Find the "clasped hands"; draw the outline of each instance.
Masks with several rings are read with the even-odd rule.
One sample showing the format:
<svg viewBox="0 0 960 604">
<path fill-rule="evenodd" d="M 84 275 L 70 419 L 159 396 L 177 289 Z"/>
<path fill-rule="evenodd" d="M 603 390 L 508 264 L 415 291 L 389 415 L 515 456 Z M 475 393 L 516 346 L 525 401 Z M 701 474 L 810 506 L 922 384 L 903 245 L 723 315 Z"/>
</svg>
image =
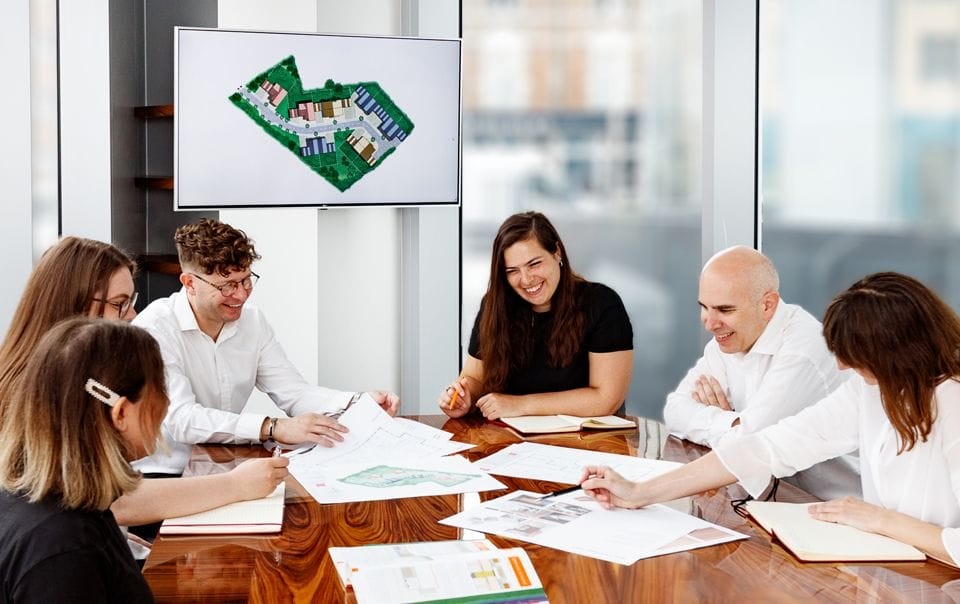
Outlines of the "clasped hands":
<svg viewBox="0 0 960 604">
<path fill-rule="evenodd" d="M 732 410 L 727 394 L 724 388 L 716 378 L 708 375 L 702 375 L 696 379 L 693 391 L 690 394 L 691 398 L 697 402 L 705 405 L 717 407 L 723 410 Z"/>
</svg>

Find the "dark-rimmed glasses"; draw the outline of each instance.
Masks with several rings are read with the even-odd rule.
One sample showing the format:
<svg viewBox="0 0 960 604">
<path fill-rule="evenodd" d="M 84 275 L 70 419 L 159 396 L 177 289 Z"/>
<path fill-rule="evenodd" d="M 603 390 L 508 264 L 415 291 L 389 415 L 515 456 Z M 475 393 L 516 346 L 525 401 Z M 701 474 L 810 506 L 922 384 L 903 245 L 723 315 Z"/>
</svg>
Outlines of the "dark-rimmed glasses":
<svg viewBox="0 0 960 604">
<path fill-rule="evenodd" d="M 194 273 L 189 273 L 193 276 L 213 287 L 217 289 L 223 297 L 228 297 L 236 293 L 238 287 L 243 287 L 247 292 L 251 291 L 261 276 L 251 271 L 251 273 L 241 281 L 231 281 L 218 285 L 213 283 Z"/>
<path fill-rule="evenodd" d="M 138 298 L 138 292 L 134 292 L 131 297 L 122 302 L 115 302 L 103 299 L 95 298 L 92 300 L 115 307 L 118 310 L 119 318 L 125 318 L 130 309 L 133 308 Z"/>
</svg>

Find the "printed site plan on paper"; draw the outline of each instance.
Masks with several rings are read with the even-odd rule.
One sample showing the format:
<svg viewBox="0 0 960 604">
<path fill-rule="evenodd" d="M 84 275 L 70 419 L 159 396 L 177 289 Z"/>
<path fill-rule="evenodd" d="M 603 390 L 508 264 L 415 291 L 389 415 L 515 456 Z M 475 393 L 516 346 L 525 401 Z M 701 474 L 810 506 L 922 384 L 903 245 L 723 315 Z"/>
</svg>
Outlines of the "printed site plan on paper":
<svg viewBox="0 0 960 604">
<path fill-rule="evenodd" d="M 303 89 L 294 56 L 288 56 L 251 80 L 229 96 L 229 100 L 251 118 L 270 136 L 286 147 L 312 170 L 342 192 L 378 167 L 413 132 L 414 124 L 377 82 L 338 83 L 328 78 L 321 88 Z"/>
</svg>

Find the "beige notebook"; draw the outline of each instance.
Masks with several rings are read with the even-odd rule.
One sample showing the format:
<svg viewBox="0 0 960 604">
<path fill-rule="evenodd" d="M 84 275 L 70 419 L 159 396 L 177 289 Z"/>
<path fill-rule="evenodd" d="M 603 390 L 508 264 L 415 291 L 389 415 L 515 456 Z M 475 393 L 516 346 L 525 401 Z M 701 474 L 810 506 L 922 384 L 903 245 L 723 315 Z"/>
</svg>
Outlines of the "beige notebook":
<svg viewBox="0 0 960 604">
<path fill-rule="evenodd" d="M 823 562 L 865 562 L 925 560 L 925 555 L 914 547 L 881 535 L 865 532 L 850 526 L 817 520 L 810 516 L 807 507 L 811 504 L 799 504 L 772 502 L 748 501 L 745 506 L 752 518 L 779 541 L 800 560 Z"/>
<path fill-rule="evenodd" d="M 636 427 L 636 423 L 632 420 L 616 416 L 584 417 L 565 415 L 547 415 L 543 416 L 524 416 L 500 418 L 501 422 L 524 434 L 574 432 L 584 429 L 606 430 L 611 429 L 627 429 Z"/>
<path fill-rule="evenodd" d="M 158 533 L 163 535 L 184 534 L 220 534 L 243 533 L 279 533 L 282 527 L 285 491 L 285 486 L 282 481 L 273 493 L 264 498 L 232 503 L 221 507 L 191 515 L 164 520 Z"/>
</svg>

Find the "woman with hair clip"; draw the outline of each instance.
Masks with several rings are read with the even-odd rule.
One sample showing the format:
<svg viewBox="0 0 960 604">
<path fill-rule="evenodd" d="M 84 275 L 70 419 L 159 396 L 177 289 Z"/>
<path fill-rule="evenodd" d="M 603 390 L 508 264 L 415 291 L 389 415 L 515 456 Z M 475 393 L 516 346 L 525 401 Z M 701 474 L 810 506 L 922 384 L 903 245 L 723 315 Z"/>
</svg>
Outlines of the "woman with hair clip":
<svg viewBox="0 0 960 604">
<path fill-rule="evenodd" d="M 450 417 L 462 417 L 475 406 L 488 419 L 517 416 L 563 414 L 581 416 L 611 415 L 622 406 L 629 386 L 632 367 L 633 333 L 623 302 L 613 290 L 603 284 L 590 282 L 574 272 L 558 232 L 544 215 L 533 211 L 510 216 L 500 227 L 493 244 L 489 283 L 470 337 L 469 354 L 460 376 L 438 396 L 438 406 Z"/>
<path fill-rule="evenodd" d="M 59 321 L 81 315 L 129 321 L 135 317 L 134 262 L 119 249 L 104 242 L 74 237 L 66 237 L 45 252 L 29 279 L 0 350 L 0 408 L 10 398 L 21 378 L 28 360 L 43 335 Z M 112 503 L 112 509 L 120 525 L 133 526 L 158 522 L 164 519 L 200 512 L 233 502 L 262 497 L 270 493 L 287 474 L 287 458 L 278 457 L 250 460 L 225 474 L 164 480 L 147 480 Z"/>
<path fill-rule="evenodd" d="M 167 405 L 163 364 L 157 344 L 147 332 L 121 322 L 73 317 L 53 327 L 39 342 L 16 385 L 0 405 L 0 602 L 57 602 L 77 599 L 92 602 L 152 602 L 152 595 L 129 550 L 109 506 L 123 493 L 134 489 L 141 478 L 128 462 L 154 451 Z"/>
<path fill-rule="evenodd" d="M 849 525 L 913 545 L 936 559 L 960 566 L 960 317 L 933 292 L 911 277 L 889 272 L 866 276 L 833 299 L 826 312 L 823 326 L 826 343 L 842 368 L 851 368 L 855 374 L 845 384 L 816 404 L 761 431 L 746 436 L 722 440 L 711 453 L 676 470 L 643 483 L 630 482 L 607 467 L 586 467 L 581 483 L 588 493 L 605 506 L 638 508 L 739 482 L 752 496 L 759 496 L 772 476 L 789 476 L 814 464 L 859 449 L 863 500 L 851 497 L 815 504 L 809 508 L 813 518 Z"/>
</svg>

